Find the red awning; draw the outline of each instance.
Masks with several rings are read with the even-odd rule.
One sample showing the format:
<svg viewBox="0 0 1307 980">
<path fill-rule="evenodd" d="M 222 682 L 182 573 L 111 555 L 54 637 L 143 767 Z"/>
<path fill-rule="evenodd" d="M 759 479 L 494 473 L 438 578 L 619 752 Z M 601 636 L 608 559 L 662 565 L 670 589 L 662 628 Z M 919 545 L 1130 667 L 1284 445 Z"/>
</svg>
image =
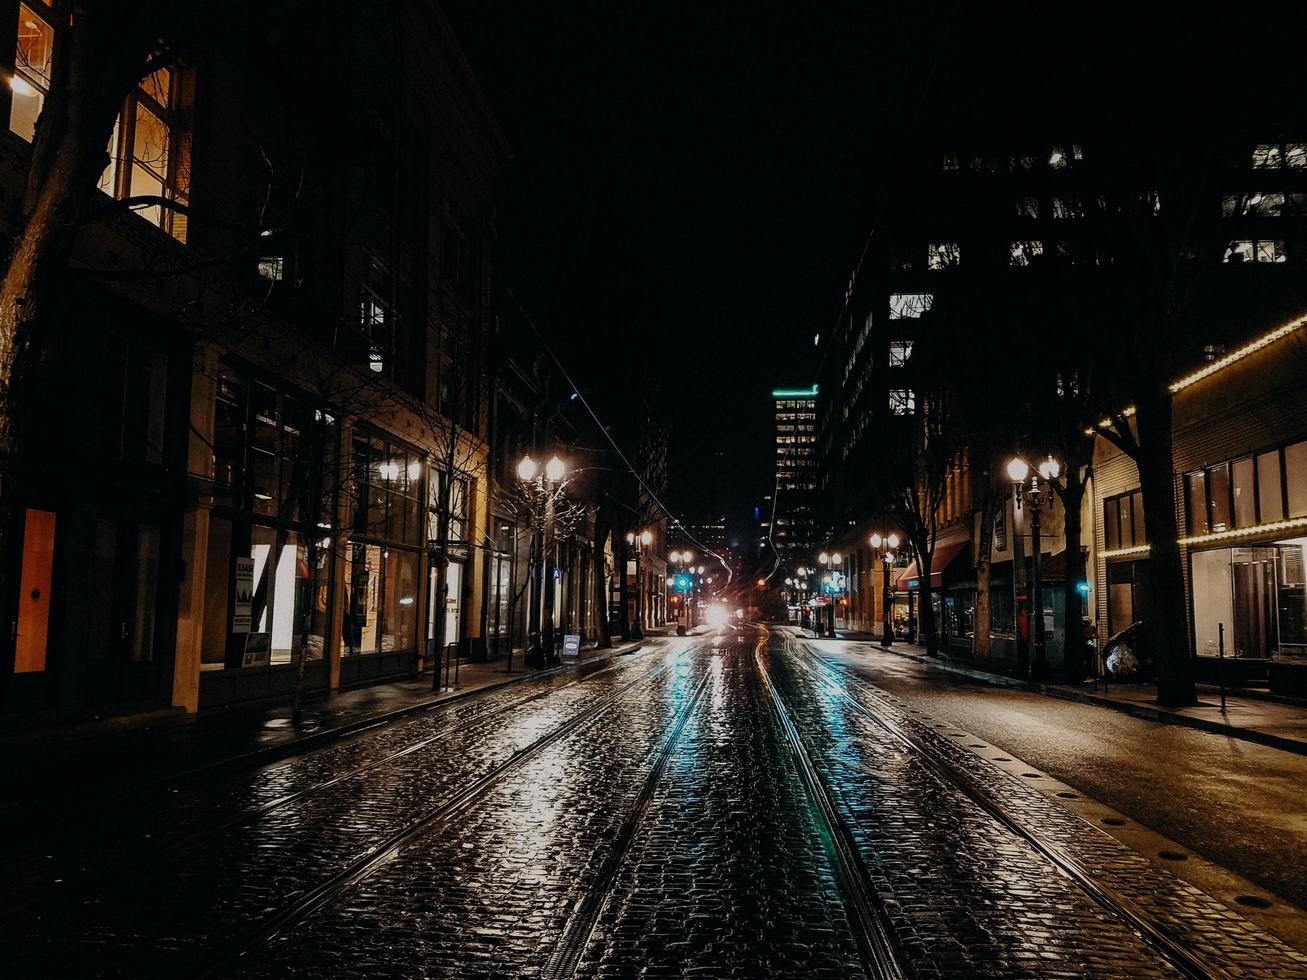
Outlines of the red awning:
<svg viewBox="0 0 1307 980">
<path fill-rule="evenodd" d="M 961 541 L 937 546 L 931 559 L 931 588 L 938 588 L 942 586 L 942 574 L 963 551 L 970 553 L 970 540 Z M 900 592 L 919 589 L 923 586 L 916 559 L 899 576 L 895 583 L 895 590 Z"/>
</svg>

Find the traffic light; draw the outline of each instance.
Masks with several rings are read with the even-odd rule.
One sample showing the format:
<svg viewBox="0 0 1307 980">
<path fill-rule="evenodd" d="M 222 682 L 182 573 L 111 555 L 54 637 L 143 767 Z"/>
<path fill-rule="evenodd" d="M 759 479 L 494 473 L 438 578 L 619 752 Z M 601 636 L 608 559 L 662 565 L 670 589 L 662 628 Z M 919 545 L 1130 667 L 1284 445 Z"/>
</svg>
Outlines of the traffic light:
<svg viewBox="0 0 1307 980">
<path fill-rule="evenodd" d="M 679 575 L 675 581 L 676 588 L 683 592 L 689 590 L 691 583 L 691 581 L 688 575 Z"/>
</svg>

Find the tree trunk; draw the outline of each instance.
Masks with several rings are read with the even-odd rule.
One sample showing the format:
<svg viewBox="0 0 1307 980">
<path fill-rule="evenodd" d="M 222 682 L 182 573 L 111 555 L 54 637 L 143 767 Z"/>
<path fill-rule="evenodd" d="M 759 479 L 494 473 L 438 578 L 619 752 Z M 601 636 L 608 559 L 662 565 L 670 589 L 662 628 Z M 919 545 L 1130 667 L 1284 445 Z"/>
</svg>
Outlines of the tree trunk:
<svg viewBox="0 0 1307 980">
<path fill-rule="evenodd" d="M 612 647 L 611 627 L 608 604 L 609 598 L 606 570 L 605 547 L 610 531 L 611 521 L 605 508 L 601 505 L 596 508 L 595 521 L 595 533 L 592 553 L 593 581 L 597 626 L 596 649 L 608 649 Z"/>
<path fill-rule="evenodd" d="M 980 503 L 976 569 L 977 585 L 974 607 L 973 622 L 972 656 L 978 660 L 988 660 L 991 650 L 991 597 L 990 592 L 993 537 L 996 503 L 1001 504 L 988 471 L 981 475 L 981 499 Z"/>
<path fill-rule="evenodd" d="M 939 652 L 937 625 L 934 613 L 931 563 L 933 558 L 933 548 L 927 546 L 923 540 L 915 545 L 918 552 L 918 570 L 922 577 L 922 585 L 919 592 L 919 604 L 918 615 L 921 631 L 925 637 L 926 652 L 928 656 L 936 656 Z"/>
<path fill-rule="evenodd" d="M 631 639 L 629 584 L 627 578 L 628 557 L 624 536 L 615 528 L 618 538 L 618 578 L 620 607 L 619 612 L 619 626 L 621 638 L 625 641 Z"/>
<path fill-rule="evenodd" d="M 1065 565 L 1064 596 L 1064 617 L 1063 676 L 1068 682 L 1077 683 L 1084 678 L 1084 634 L 1081 611 L 1082 598 L 1079 587 L 1085 576 L 1084 557 L 1080 544 L 1081 530 L 1081 508 L 1086 487 L 1081 461 L 1068 459 L 1066 484 L 1060 495 L 1064 514 Z"/>
<path fill-rule="evenodd" d="M 24 410 L 52 324 L 48 301 L 56 276 L 66 265 L 84 207 L 108 158 L 106 149 L 119 107 L 131 83 L 132 45 L 114 32 L 122 14 L 106 5 L 78 3 L 60 44 L 56 45 L 48 93 L 37 125 L 22 202 L 0 285 L 0 555 L 7 554 L 15 516 L 21 500 L 20 475 L 26 444 Z M 0 562 L 0 596 L 8 596 L 5 562 Z"/>
<path fill-rule="evenodd" d="M 1172 401 L 1170 391 L 1163 387 L 1148 392 L 1137 404 L 1136 424 L 1139 435 L 1138 466 L 1147 534 L 1151 550 L 1148 564 L 1149 602 L 1144 626 L 1156 667 L 1159 703 L 1170 707 L 1196 704 L 1194 668 L 1188 647 L 1182 567 L 1175 507 L 1176 494 L 1172 450 Z"/>
</svg>

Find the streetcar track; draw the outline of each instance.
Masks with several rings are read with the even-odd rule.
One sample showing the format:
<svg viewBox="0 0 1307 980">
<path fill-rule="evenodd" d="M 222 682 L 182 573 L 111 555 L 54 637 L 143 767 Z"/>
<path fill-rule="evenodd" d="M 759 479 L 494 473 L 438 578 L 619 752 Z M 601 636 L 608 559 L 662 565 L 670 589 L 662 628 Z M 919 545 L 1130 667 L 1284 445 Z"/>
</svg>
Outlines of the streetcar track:
<svg viewBox="0 0 1307 980">
<path fill-rule="evenodd" d="M 853 685 L 866 689 L 871 697 L 884 705 L 884 699 L 869 682 L 838 670 L 800 641 L 793 643 L 835 683 L 844 699 L 924 763 L 932 774 L 944 784 L 956 788 L 975 805 L 1014 835 L 1025 842 L 1096 903 L 1119 919 L 1147 946 L 1184 976 L 1225 980 L 1231 976 L 1226 970 L 1189 949 L 1187 943 L 1164 924 L 1153 921 L 1135 902 L 1100 880 L 1083 862 L 1030 828 L 999 801 L 955 769 L 943 755 L 907 733 L 895 722 L 853 695 L 850 689 Z"/>
<path fill-rule="evenodd" d="M 618 703 L 633 688 L 660 675 L 672 665 L 668 660 L 630 681 L 600 701 L 579 711 L 568 720 L 526 746 L 515 751 L 512 756 L 420 816 L 373 845 L 345 866 L 286 904 L 265 916 L 260 922 L 220 950 L 214 951 L 207 966 L 195 975 L 200 980 L 227 975 L 227 970 L 246 954 L 287 931 L 400 855 L 406 845 L 431 828 L 456 815 L 491 789 L 505 776 L 558 741 L 580 728 Z"/>
<path fill-rule="evenodd" d="M 614 663 L 557 686 L 549 686 L 519 699 L 442 728 L 401 748 L 324 780 L 283 795 L 252 809 L 242 811 L 228 818 L 161 845 L 153 853 L 157 856 L 167 855 L 231 829 L 248 823 L 411 755 L 439 741 L 548 696 L 625 667 L 627 663 Z M 0 911 L 0 934 L 12 930 L 18 922 L 42 907 L 60 900 L 60 894 L 48 892 L 20 904 L 10 906 Z M 300 755 L 287 757 L 267 764 L 272 767 L 290 763 L 339 743 L 309 749 Z M 106 866 L 95 873 L 92 878 L 104 880 L 113 875 L 113 866 Z M 379 724 L 381 728 L 414 720 L 414 716 Z M 461 704 L 476 704 L 475 699 Z"/>
<path fill-rule="evenodd" d="M 574 975 L 607 900 L 640 826 L 651 805 L 655 791 L 660 783 L 685 727 L 699 702 L 712 674 L 710 667 L 704 673 L 685 705 L 679 710 L 662 742 L 653 755 L 654 761 L 635 799 L 615 836 L 612 845 L 592 883 L 577 902 L 541 975 L 550 980 L 557 980 Z"/>
<path fill-rule="evenodd" d="M 849 920 L 867 975 L 882 980 L 902 980 L 906 974 L 901 964 L 893 926 L 883 905 L 875 896 L 869 873 L 863 861 L 848 823 L 839 812 L 779 691 L 762 660 L 761 653 L 767 642 L 767 633 L 763 632 L 754 651 L 754 660 L 770 697 L 771 704 L 806 790 L 815 807 L 815 816 L 824 826 L 824 834 L 834 858 L 834 868 L 849 915 Z"/>
</svg>

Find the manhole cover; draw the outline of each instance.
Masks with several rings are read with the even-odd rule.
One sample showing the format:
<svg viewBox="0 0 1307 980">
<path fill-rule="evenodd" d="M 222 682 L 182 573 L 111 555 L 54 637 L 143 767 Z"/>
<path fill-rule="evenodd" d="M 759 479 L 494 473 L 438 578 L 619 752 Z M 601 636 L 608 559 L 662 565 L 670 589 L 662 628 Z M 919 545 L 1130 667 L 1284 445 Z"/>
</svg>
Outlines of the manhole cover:
<svg viewBox="0 0 1307 980">
<path fill-rule="evenodd" d="M 1250 895 L 1240 895 L 1235 898 L 1236 903 L 1246 906 L 1255 908 L 1264 909 L 1271 907 L 1271 903 L 1265 899 L 1258 896 Z"/>
<path fill-rule="evenodd" d="M 1174 861 L 1182 861 L 1187 860 L 1187 855 L 1183 853 L 1174 851 L 1165 850 L 1159 852 L 1159 856 L 1165 860 Z"/>
</svg>

